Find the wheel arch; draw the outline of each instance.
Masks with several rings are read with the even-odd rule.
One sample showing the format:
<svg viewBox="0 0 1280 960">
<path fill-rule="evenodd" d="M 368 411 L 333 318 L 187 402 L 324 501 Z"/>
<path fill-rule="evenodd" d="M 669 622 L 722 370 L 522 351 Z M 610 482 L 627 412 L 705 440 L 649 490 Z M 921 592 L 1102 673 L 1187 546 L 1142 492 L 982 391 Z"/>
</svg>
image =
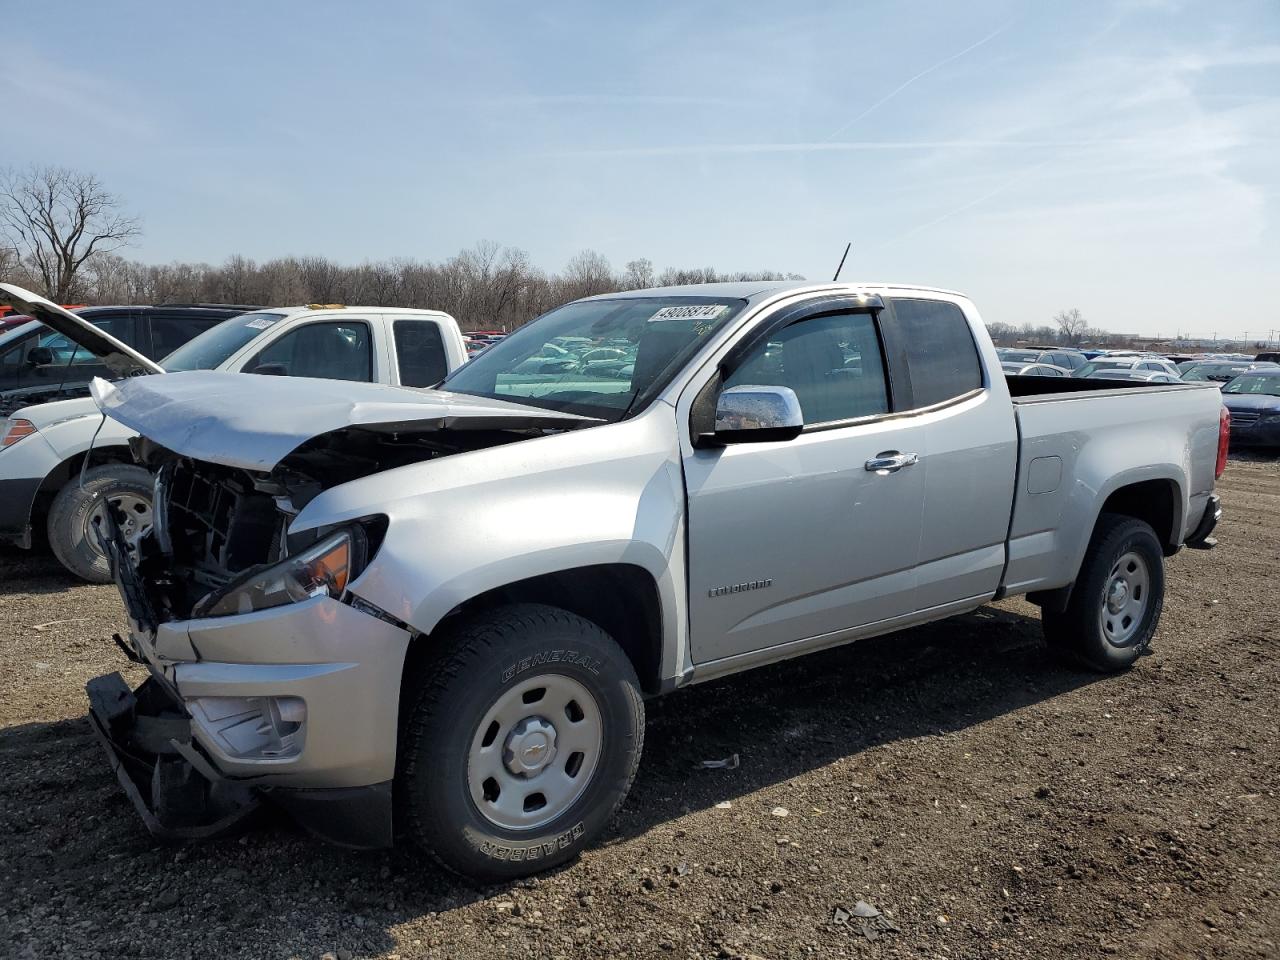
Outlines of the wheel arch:
<svg viewBox="0 0 1280 960">
<path fill-rule="evenodd" d="M 1183 524 L 1184 497 L 1178 481 L 1170 477 L 1143 480 L 1123 485 L 1110 492 L 1102 504 L 1094 523 L 1095 531 L 1099 517 L 1107 513 L 1123 515 L 1144 521 L 1154 530 L 1163 547 L 1165 555 L 1169 556 L 1177 551 Z"/>
<path fill-rule="evenodd" d="M 1127 516 L 1147 523 L 1154 531 L 1166 557 L 1178 552 L 1185 502 L 1180 481 L 1173 476 L 1159 476 L 1117 483 L 1104 492 L 1075 562 L 1075 572 L 1070 583 L 1058 588 L 1027 593 L 1027 600 L 1048 610 L 1060 613 L 1068 605 L 1086 551 L 1095 536 L 1101 518 L 1107 514 Z"/>
<path fill-rule="evenodd" d="M 453 620 L 516 603 L 539 603 L 564 609 L 596 624 L 613 638 L 627 655 L 646 694 L 658 694 L 662 689 L 664 631 L 662 598 L 658 583 L 650 571 L 639 565 L 627 563 L 605 563 L 575 567 L 544 573 L 488 589 L 457 604 L 442 617 L 429 636 L 422 636 L 410 646 L 404 672 L 406 679 L 415 676 L 417 665 L 433 656 L 436 646 L 432 639 L 448 628 Z"/>
<path fill-rule="evenodd" d="M 41 482 L 32 504 L 31 523 L 33 527 L 45 523 L 52 502 L 62 488 L 83 469 L 86 458 L 92 454 L 90 466 L 100 466 L 110 463 L 133 465 L 133 459 L 127 443 L 112 443 L 101 446 L 96 446 L 91 450 L 83 450 L 69 456 L 52 469 Z"/>
</svg>

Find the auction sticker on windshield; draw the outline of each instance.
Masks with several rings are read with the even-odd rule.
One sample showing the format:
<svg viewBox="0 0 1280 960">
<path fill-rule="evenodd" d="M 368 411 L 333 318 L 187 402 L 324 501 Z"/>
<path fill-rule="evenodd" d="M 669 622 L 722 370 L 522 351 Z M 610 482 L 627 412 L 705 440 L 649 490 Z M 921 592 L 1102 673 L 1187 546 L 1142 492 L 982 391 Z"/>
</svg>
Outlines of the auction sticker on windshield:
<svg viewBox="0 0 1280 960">
<path fill-rule="evenodd" d="M 272 317 L 261 317 L 250 321 L 245 324 L 245 328 L 264 330 L 268 328 L 276 322 L 278 318 Z"/>
<path fill-rule="evenodd" d="M 729 307 L 725 304 L 701 304 L 682 306 L 667 306 L 659 309 L 650 317 L 648 322 L 655 322 L 675 320 L 714 320 Z"/>
</svg>

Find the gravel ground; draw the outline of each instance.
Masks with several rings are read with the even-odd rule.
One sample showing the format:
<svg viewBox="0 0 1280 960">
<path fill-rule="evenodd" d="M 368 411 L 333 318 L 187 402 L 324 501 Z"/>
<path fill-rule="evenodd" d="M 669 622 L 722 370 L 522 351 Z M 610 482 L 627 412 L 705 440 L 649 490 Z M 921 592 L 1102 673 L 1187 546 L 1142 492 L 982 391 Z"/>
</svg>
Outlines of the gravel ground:
<svg viewBox="0 0 1280 960">
<path fill-rule="evenodd" d="M 1227 513 L 1216 552 L 1183 552 L 1169 563 L 1168 600 L 1152 653 L 1125 676 L 1102 678 L 1054 666 L 1043 655 L 1035 607 L 1009 600 L 960 618 L 690 689 L 649 705 L 650 726 L 636 787 L 606 840 L 574 864 L 516 886 L 476 890 L 439 874 L 409 850 L 358 855 L 321 845 L 280 820 L 237 838 L 182 849 L 155 845 L 138 822 L 83 719 L 83 682 L 123 665 L 109 637 L 123 626 L 114 589 L 74 584 L 47 554 L 0 554 L 0 957 L 496 957 L 688 956 L 693 957 L 1275 957 L 1280 955 L 1280 709 L 1280 601 L 1273 581 L 1280 558 L 1280 463 L 1255 457 L 1233 460 L 1222 488 Z M 833 909 L 873 903 L 897 929 L 870 943 L 851 923 L 832 923 Z M 701 759 L 740 755 L 737 770 L 698 770 Z"/>
</svg>

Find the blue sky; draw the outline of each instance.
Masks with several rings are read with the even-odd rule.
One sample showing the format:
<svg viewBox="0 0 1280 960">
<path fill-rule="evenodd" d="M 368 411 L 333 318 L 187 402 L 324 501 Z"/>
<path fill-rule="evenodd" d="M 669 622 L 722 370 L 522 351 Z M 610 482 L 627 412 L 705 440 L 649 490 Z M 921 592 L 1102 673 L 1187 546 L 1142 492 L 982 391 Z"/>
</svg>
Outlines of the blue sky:
<svg viewBox="0 0 1280 960">
<path fill-rule="evenodd" d="M 829 276 L 847 239 L 854 243 L 845 279 L 908 281 L 960 289 L 975 297 L 987 320 L 1043 322 L 1062 307 L 1078 306 L 1092 323 L 1120 332 L 1222 334 L 1280 328 L 1280 1 L 1107 0 L 1050 4 L 1006 0 L 802 3 L 384 3 L 270 2 L 88 4 L 46 0 L 13 6 L 5 16 L 6 63 L 0 93 L 7 122 L 0 163 L 58 163 L 96 172 L 144 221 L 145 236 L 127 255 L 151 261 L 317 253 L 350 262 L 401 256 L 440 260 L 483 238 L 523 247 L 539 266 L 556 270 L 583 247 L 599 250 L 618 267 L 637 256 L 667 265 L 794 271 L 816 279 Z"/>
</svg>

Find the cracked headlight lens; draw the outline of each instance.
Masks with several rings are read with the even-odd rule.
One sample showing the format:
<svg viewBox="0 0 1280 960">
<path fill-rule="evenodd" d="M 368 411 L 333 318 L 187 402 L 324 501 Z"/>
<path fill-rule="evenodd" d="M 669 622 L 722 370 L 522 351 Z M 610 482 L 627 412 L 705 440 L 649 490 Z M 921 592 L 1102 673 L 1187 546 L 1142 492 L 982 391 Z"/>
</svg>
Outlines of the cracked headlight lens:
<svg viewBox="0 0 1280 960">
<path fill-rule="evenodd" d="M 341 597 L 363 558 L 365 538 L 354 528 L 333 534 L 311 547 L 273 566 L 247 574 L 244 578 L 200 602 L 192 614 L 197 617 L 212 617 L 244 614 L 300 601 L 319 596 Z"/>
</svg>

